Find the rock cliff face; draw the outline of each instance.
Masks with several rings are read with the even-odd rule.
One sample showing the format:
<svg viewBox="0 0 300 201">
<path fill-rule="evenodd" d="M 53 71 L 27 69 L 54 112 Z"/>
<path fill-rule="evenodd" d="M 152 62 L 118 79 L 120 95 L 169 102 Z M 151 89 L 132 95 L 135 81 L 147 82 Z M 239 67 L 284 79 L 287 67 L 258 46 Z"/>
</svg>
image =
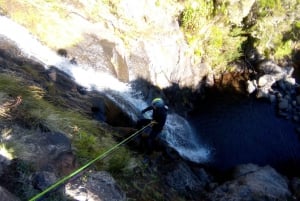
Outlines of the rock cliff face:
<svg viewBox="0 0 300 201">
<path fill-rule="evenodd" d="M 139 1 L 139 3 L 122 3 L 118 6 L 117 11 L 123 18 L 119 18 L 108 12 L 100 13 L 101 17 L 105 18 L 105 21 L 95 24 L 82 20 L 83 27 L 90 27 L 84 31 L 85 33 L 84 39 L 74 47 L 67 49 L 72 57 L 75 57 L 79 63 L 87 63 L 97 69 L 104 68 L 108 70 L 122 81 L 126 82 L 134 80 L 138 78 L 143 78 L 162 88 L 170 86 L 173 83 L 177 83 L 181 86 L 192 87 L 196 88 L 201 80 L 206 74 L 201 73 L 200 64 L 192 64 L 192 54 L 189 53 L 189 48 L 176 20 L 173 16 L 177 14 L 179 8 L 174 7 L 169 10 L 165 10 L 155 5 L 155 2 L 143 1 Z M 121 36 L 117 37 L 116 30 L 120 32 Z M 125 42 L 118 37 L 125 37 Z M 89 54 L 97 51 L 97 55 Z M 77 10 L 78 14 L 82 14 L 80 10 Z"/>
<path fill-rule="evenodd" d="M 212 200 L 216 201 L 227 200 L 229 201 L 238 200 L 284 200 L 291 196 L 291 193 L 288 187 L 288 182 L 285 178 L 280 175 L 272 168 L 268 166 L 264 167 L 259 167 L 252 164 L 238 166 L 234 171 L 232 180 L 228 181 L 223 184 L 219 186 L 209 194 L 208 200 Z"/>
</svg>

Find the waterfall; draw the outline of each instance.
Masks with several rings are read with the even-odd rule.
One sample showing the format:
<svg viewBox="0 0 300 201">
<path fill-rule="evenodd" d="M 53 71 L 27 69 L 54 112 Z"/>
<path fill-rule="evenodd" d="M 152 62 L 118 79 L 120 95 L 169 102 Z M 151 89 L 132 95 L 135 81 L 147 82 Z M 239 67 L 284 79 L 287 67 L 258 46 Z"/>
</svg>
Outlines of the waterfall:
<svg viewBox="0 0 300 201">
<path fill-rule="evenodd" d="M 97 71 L 85 64 L 75 65 L 71 64 L 67 59 L 58 55 L 53 51 L 42 44 L 28 32 L 28 30 L 4 16 L 0 16 L 0 24 L 3 29 L 0 29 L 0 36 L 3 37 L 3 36 L 12 41 L 19 47 L 24 55 L 43 64 L 46 69 L 50 66 L 54 66 L 68 74 L 79 84 L 89 90 L 96 90 L 100 92 L 109 92 L 105 95 L 116 103 L 125 111 L 127 111 L 133 120 L 137 120 L 139 111 L 140 111 L 147 106 L 141 93 L 132 89 L 128 83 L 122 83 L 113 76 L 107 73 Z M 176 114 L 169 114 L 167 118 L 166 124 L 161 136 L 172 147 L 183 157 L 194 162 L 204 162 L 208 160 L 210 151 L 195 136 L 195 134 L 185 119 Z"/>
</svg>

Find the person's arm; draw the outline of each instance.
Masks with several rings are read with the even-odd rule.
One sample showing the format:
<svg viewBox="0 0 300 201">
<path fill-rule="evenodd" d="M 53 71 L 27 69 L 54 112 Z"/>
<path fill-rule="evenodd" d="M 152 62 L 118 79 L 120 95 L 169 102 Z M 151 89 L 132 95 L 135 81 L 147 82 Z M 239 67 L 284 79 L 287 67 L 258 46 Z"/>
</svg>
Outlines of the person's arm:
<svg viewBox="0 0 300 201">
<path fill-rule="evenodd" d="M 144 113 L 148 111 L 153 110 L 153 107 L 151 106 L 148 107 L 142 110 L 142 113 Z"/>
</svg>

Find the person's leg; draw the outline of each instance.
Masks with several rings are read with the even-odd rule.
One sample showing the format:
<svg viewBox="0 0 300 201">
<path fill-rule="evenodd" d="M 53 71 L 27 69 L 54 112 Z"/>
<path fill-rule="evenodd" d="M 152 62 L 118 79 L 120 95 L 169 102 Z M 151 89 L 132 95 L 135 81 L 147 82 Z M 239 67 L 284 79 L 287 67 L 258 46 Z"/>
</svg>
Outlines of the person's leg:
<svg viewBox="0 0 300 201">
<path fill-rule="evenodd" d="M 143 152 L 146 152 L 147 150 L 147 143 L 148 137 L 147 137 L 149 133 L 151 128 L 146 128 L 148 129 L 144 129 L 141 134 L 137 137 L 139 141 L 139 146 Z M 145 126 L 149 124 L 151 121 L 151 119 L 147 119 L 143 118 L 144 119 L 139 119 L 136 124 L 135 127 L 137 129 L 141 129 Z"/>
<path fill-rule="evenodd" d="M 150 154 L 154 151 L 155 147 L 155 141 L 157 137 L 157 136 L 161 131 L 161 127 L 158 127 L 154 125 L 155 126 L 153 126 L 147 141 L 147 153 Z"/>
</svg>

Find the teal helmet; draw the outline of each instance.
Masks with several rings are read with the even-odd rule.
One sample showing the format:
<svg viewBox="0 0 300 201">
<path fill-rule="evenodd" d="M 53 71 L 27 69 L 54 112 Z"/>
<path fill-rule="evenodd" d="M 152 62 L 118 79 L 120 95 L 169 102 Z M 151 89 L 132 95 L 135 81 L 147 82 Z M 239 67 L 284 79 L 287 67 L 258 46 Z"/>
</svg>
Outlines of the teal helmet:
<svg viewBox="0 0 300 201">
<path fill-rule="evenodd" d="M 164 101 L 160 98 L 156 98 L 152 100 L 152 106 L 155 107 L 164 107 Z"/>
</svg>

